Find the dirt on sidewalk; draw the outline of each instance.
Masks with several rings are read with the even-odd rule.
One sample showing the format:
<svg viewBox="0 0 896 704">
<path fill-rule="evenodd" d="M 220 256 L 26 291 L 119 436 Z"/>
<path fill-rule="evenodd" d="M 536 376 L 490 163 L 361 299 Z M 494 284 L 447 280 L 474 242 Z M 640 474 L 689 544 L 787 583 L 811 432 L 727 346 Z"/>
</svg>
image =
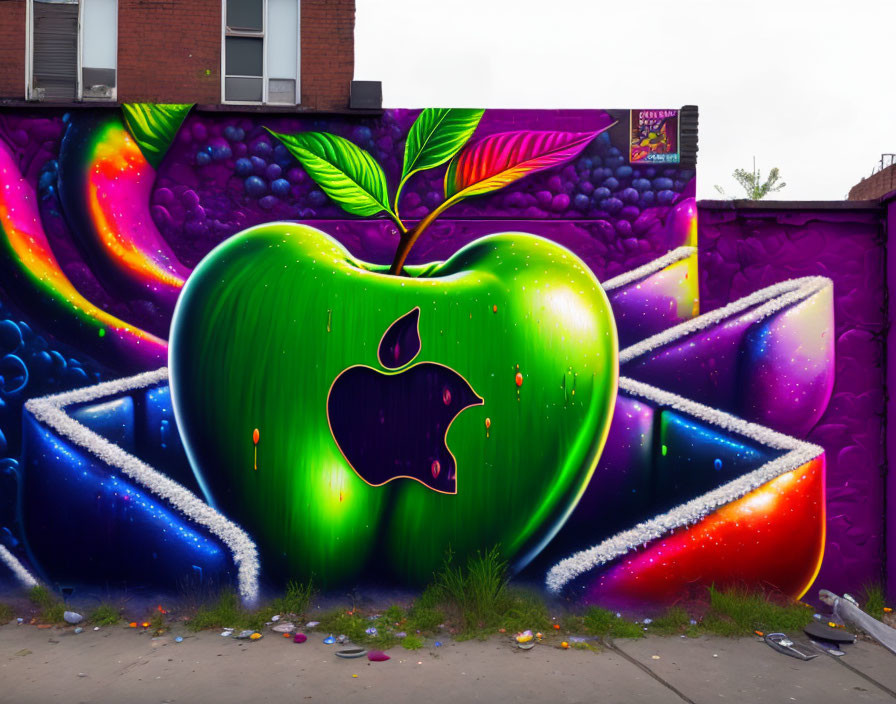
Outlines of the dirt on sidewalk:
<svg viewBox="0 0 896 704">
<path fill-rule="evenodd" d="M 895 701 L 886 688 L 896 688 L 893 656 L 871 643 L 854 646 L 852 666 L 864 663 L 872 675 L 850 670 L 827 655 L 805 663 L 782 656 L 752 639 L 660 638 L 616 642 L 615 647 L 596 652 L 539 645 L 526 652 L 514 647 L 509 638 L 455 642 L 414 651 L 392 647 L 388 662 L 336 658 L 335 646 L 323 644 L 321 634 L 311 633 L 307 642 L 298 644 L 269 631 L 256 643 L 221 637 L 215 630 L 193 634 L 178 630 L 160 637 L 115 625 L 75 634 L 72 628 L 43 628 L 12 624 L 0 628 L 0 702 L 22 704 L 63 701 L 67 704 L 116 702 L 141 703 L 384 702 L 399 704 L 483 702 L 617 702 L 621 703 L 800 701 L 820 703 Z"/>
</svg>

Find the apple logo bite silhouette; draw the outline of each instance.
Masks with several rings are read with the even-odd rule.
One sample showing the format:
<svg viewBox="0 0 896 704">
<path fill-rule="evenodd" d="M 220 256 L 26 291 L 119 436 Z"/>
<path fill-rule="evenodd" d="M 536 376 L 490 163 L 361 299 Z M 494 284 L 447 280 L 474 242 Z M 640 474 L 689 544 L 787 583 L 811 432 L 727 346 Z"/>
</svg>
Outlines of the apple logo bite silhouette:
<svg viewBox="0 0 896 704">
<path fill-rule="evenodd" d="M 352 366 L 340 373 L 333 382 L 327 400 L 328 421 L 333 438 L 348 463 L 362 480 L 373 486 L 380 486 L 398 478 L 414 479 L 438 493 L 457 494 L 457 464 L 446 443 L 447 432 L 454 419 L 466 408 L 484 403 L 464 378 L 453 369 L 433 362 L 422 362 L 405 369 L 421 351 L 421 342 L 418 327 L 420 308 L 416 307 L 390 325 L 379 343 L 378 360 L 390 372 L 382 372 L 367 366 Z"/>
</svg>

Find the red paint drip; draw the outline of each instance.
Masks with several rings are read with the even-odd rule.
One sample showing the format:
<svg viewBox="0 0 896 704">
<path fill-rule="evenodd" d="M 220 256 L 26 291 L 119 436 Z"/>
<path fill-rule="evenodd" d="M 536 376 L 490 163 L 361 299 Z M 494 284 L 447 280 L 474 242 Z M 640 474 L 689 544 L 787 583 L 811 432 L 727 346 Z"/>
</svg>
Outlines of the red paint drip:
<svg viewBox="0 0 896 704">
<path fill-rule="evenodd" d="M 515 382 L 518 387 L 521 387 L 523 383 L 523 375 L 519 372 L 518 371 L 515 378 Z"/>
<path fill-rule="evenodd" d="M 438 460 L 433 460 L 431 467 L 431 472 L 434 479 L 438 477 L 441 469 L 440 464 Z"/>
</svg>

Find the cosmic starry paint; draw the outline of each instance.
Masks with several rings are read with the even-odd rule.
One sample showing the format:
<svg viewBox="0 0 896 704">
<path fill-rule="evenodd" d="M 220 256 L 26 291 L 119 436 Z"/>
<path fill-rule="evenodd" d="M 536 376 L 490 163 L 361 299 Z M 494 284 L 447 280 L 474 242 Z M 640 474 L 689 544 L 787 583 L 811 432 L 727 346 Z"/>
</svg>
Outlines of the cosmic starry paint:
<svg viewBox="0 0 896 704">
<path fill-rule="evenodd" d="M 630 111 L 399 110 L 365 118 L 199 113 L 186 106 L 140 105 L 117 110 L 11 111 L 0 115 L 0 305 L 0 429 L 4 562 L 51 584 L 140 583 L 163 589 L 186 579 L 236 585 L 248 603 L 264 584 L 312 574 L 329 587 L 371 576 L 407 585 L 424 582 L 449 547 L 463 555 L 498 543 L 520 573 L 587 602 L 668 601 L 697 584 L 762 581 L 798 597 L 809 587 L 823 558 L 825 539 L 825 449 L 804 439 L 828 406 L 834 376 L 834 291 L 822 276 L 783 280 L 700 316 L 694 170 L 673 160 L 631 159 Z M 667 120 L 665 153 L 680 149 Z M 414 327 L 391 328 L 414 310 Z"/>
</svg>

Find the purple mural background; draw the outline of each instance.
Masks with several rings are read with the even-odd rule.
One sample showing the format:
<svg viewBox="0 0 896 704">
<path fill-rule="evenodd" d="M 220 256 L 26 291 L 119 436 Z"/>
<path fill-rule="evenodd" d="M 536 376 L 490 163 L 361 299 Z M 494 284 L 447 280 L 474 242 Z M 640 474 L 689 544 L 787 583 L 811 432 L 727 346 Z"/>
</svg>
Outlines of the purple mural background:
<svg viewBox="0 0 896 704">
<path fill-rule="evenodd" d="M 760 288 L 791 278 L 809 275 L 823 275 L 834 281 L 836 340 L 836 373 L 834 390 L 826 412 L 806 438 L 825 447 L 827 463 L 827 531 L 824 561 L 815 586 L 835 590 L 854 590 L 883 579 L 886 492 L 885 419 L 886 310 L 885 247 L 881 207 L 870 203 L 767 203 L 704 201 L 698 203 L 701 312 L 710 311 Z"/>
<path fill-rule="evenodd" d="M 776 283 L 805 276 L 825 276 L 834 282 L 836 341 L 836 383 L 826 412 L 806 438 L 826 449 L 827 527 L 825 555 L 816 586 L 853 591 L 884 577 L 886 545 L 896 545 L 896 531 L 884 516 L 893 505 L 886 453 L 888 290 L 885 226 L 896 217 L 896 207 L 886 199 L 881 203 L 769 203 L 705 201 L 699 204 L 699 313 L 712 311 Z M 286 133 L 325 129 L 371 152 L 393 187 L 400 178 L 404 140 L 419 111 L 394 110 L 377 117 L 362 118 L 190 113 L 157 170 L 141 216 L 155 227 L 183 264 L 192 268 L 217 244 L 252 225 L 278 220 L 304 221 L 329 233 L 365 262 L 389 264 L 399 237 L 394 223 L 383 217 L 354 219 L 329 200 L 285 149 L 263 129 Z M 677 247 L 693 243 L 693 232 L 675 220 L 676 206 L 688 204 L 693 213 L 695 169 L 678 164 L 629 164 L 623 147 L 628 128 L 625 111 L 524 111 L 486 110 L 479 127 L 481 135 L 512 130 L 600 131 L 609 114 L 619 122 L 566 165 L 543 171 L 494 193 L 458 204 L 425 232 L 412 251 L 409 264 L 443 260 L 482 235 L 519 231 L 544 236 L 572 250 L 603 282 L 659 259 Z M 73 115 L 55 111 L 0 114 L 0 135 L 25 181 L 38 194 L 40 219 L 59 266 L 77 290 L 98 307 L 165 338 L 172 313 L 163 301 L 126 284 L 97 262 L 94 244 L 81 239 L 64 202 L 65 168 L 87 162 L 83 144 L 62 139 L 66 131 L 86 134 L 109 123 L 110 111 L 82 110 Z M 7 315 L 33 321 L 34 360 L 58 350 L 83 359 L 69 364 L 68 377 L 28 389 L 32 396 L 122 375 L 122 371 L 91 358 L 90 347 L 68 347 L 65 334 L 55 338 L 53 320 L 43 320 L 27 296 L 0 280 L 0 300 L 12 308 Z M 443 168 L 416 175 L 402 194 L 399 211 L 411 228 L 441 201 Z M 8 433 L 10 456 L 19 452 L 18 431 Z M 249 163 L 251 171 L 240 173 L 240 162 Z M 261 184 L 255 192 L 248 187 L 252 178 Z"/>
</svg>

